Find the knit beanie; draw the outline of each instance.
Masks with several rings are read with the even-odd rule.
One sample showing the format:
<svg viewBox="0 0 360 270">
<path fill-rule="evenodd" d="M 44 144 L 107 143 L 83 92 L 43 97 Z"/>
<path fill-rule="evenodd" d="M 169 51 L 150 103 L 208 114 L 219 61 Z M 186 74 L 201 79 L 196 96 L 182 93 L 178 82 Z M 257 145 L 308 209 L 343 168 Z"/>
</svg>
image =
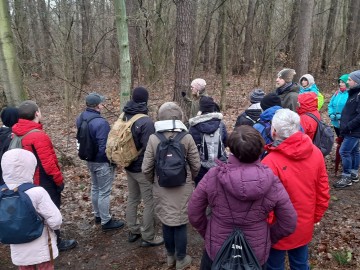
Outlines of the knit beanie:
<svg viewBox="0 0 360 270">
<path fill-rule="evenodd" d="M 214 101 L 212 97 L 204 96 L 200 98 L 199 105 L 199 110 L 203 113 L 209 113 L 217 111 L 217 108 L 218 106 Z"/>
<path fill-rule="evenodd" d="M 360 85 L 360 70 L 356 70 L 358 71 L 354 71 L 349 74 L 349 77 L 359 85 Z"/>
<path fill-rule="evenodd" d="M 132 94 L 132 100 L 136 103 L 146 103 L 148 102 L 149 94 L 146 88 L 142 87 L 137 87 L 133 89 Z"/>
<path fill-rule="evenodd" d="M 104 102 L 105 98 L 105 97 L 100 95 L 100 94 L 93 92 L 95 93 L 90 93 L 90 94 L 86 96 L 85 101 L 86 101 L 86 105 L 90 107 L 95 107 L 101 103 Z"/>
<path fill-rule="evenodd" d="M 293 81 L 293 78 L 296 73 L 294 69 L 284 68 L 286 69 L 281 70 L 278 74 L 277 76 L 282 79 L 286 82 L 288 83 Z"/>
<path fill-rule="evenodd" d="M 263 99 L 261 100 L 260 105 L 263 111 L 264 111 L 269 108 L 275 106 L 281 106 L 281 100 L 279 96 L 275 93 L 270 93 L 266 95 L 265 95 Z"/>
<path fill-rule="evenodd" d="M 344 74 L 341 76 L 340 77 L 338 80 L 338 83 L 340 83 L 340 81 L 344 82 L 347 88 L 349 87 L 348 83 L 347 83 L 349 76 L 349 74 Z"/>
<path fill-rule="evenodd" d="M 19 116 L 18 109 L 14 107 L 8 107 L 4 109 L 3 109 L 1 113 L 1 120 L 3 124 L 7 127 L 11 127 L 18 122 Z"/>
<path fill-rule="evenodd" d="M 204 92 L 205 90 L 206 85 L 206 81 L 204 79 L 198 78 L 196 79 L 194 79 L 191 83 L 191 87 L 192 87 L 197 90 L 200 94 Z"/>
<path fill-rule="evenodd" d="M 250 102 L 253 104 L 258 103 L 262 100 L 265 95 L 265 92 L 261 89 L 254 89 L 250 94 Z"/>
</svg>

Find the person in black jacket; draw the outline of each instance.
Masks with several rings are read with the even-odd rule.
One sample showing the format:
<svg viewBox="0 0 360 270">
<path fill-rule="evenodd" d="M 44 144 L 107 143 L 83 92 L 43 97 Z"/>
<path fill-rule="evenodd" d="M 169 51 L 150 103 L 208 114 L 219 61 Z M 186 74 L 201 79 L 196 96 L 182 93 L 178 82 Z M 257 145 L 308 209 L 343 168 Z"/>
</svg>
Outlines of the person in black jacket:
<svg viewBox="0 0 360 270">
<path fill-rule="evenodd" d="M 3 124 L 3 125 L 0 129 L 0 162 L 2 157 L 2 156 L 8 149 L 9 145 L 11 141 L 12 130 L 12 126 L 18 122 L 19 116 L 18 109 L 13 107 L 7 107 L 1 111 L 1 120 Z M 0 185 L 4 185 L 4 181 L 2 175 L 2 169 L 0 165 Z"/>
<path fill-rule="evenodd" d="M 125 167 L 128 185 L 128 198 L 126 212 L 126 220 L 129 230 L 128 242 L 134 242 L 141 237 L 142 239 L 140 246 L 147 247 L 161 245 L 164 241 L 162 237 L 155 234 L 154 206 L 152 188 L 152 183 L 147 180 L 141 169 L 144 157 L 144 153 L 150 136 L 155 132 L 154 123 L 150 117 L 142 117 L 134 122 L 131 128 L 132 135 L 137 149 L 140 153 L 137 159 L 132 162 L 128 167 Z M 123 110 L 124 112 L 124 120 L 128 120 L 137 114 L 148 114 L 148 109 L 147 104 L 149 96 L 147 89 L 143 87 L 136 87 L 132 92 L 132 99 L 128 101 Z M 137 223 L 137 211 L 142 198 L 144 204 L 143 219 L 142 224 Z"/>
<path fill-rule="evenodd" d="M 259 119 L 262 112 L 263 112 L 260 103 L 264 96 L 265 96 L 265 92 L 261 89 L 254 89 L 250 94 L 250 100 L 251 104 L 244 112 L 239 115 L 234 126 L 237 127 L 241 125 L 246 125 L 253 126 Z"/>
<path fill-rule="evenodd" d="M 360 157 L 359 147 L 360 129 L 360 69 L 351 73 L 350 74 L 347 82 L 350 88 L 348 92 L 349 96 L 341 115 L 340 124 L 340 136 L 344 138 L 340 148 L 340 153 L 343 171 L 340 180 L 333 185 L 336 188 L 344 188 L 352 185 L 353 182 L 359 182 L 359 177 L 358 173 Z"/>
</svg>

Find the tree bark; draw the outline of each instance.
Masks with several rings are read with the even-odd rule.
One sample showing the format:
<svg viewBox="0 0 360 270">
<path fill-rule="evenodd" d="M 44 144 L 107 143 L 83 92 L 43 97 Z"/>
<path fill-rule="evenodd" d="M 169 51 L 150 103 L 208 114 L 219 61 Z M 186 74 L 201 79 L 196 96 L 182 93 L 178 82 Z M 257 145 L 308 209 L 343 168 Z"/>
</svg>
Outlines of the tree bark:
<svg viewBox="0 0 360 270">
<path fill-rule="evenodd" d="M 187 92 L 190 83 L 191 61 L 190 62 L 191 46 L 192 42 L 190 32 L 191 34 L 191 20 L 190 18 L 191 14 L 192 0 L 175 0 L 176 8 L 176 32 L 175 55 L 175 88 L 173 100 L 182 104 L 181 92 Z"/>
<path fill-rule="evenodd" d="M 27 99 L 28 96 L 23 87 L 22 75 L 17 61 L 15 48 L 10 22 L 10 17 L 8 1 L 0 1 L 0 68 L 1 71 L 0 75 L 1 81 L 4 90 L 8 105 L 15 106 L 19 105 L 22 101 Z"/>
<path fill-rule="evenodd" d="M 240 69 L 240 74 L 245 75 L 243 74 L 247 74 L 252 66 L 253 62 L 252 57 L 252 48 L 253 44 L 252 40 L 253 30 L 253 24 L 255 13 L 256 0 L 249 0 L 248 2 L 248 6 L 246 22 L 245 35 L 245 40 L 243 50 L 244 61 Z"/>
<path fill-rule="evenodd" d="M 299 21 L 300 5 L 300 1 L 296 0 L 293 3 L 291 18 L 290 24 L 290 28 L 285 49 L 286 61 L 286 65 L 289 66 L 289 64 L 292 64 L 290 59 L 294 58 L 293 57 L 294 41 L 296 36 L 298 21 Z"/>
<path fill-rule="evenodd" d="M 90 59 L 89 55 L 91 51 L 90 25 L 90 21 L 91 11 L 90 1 L 86 0 L 81 0 L 81 7 L 80 5 L 81 13 L 81 23 L 82 51 L 82 62 L 81 67 L 82 75 L 81 84 L 87 84 L 89 77 L 89 71 Z"/>
<path fill-rule="evenodd" d="M 121 68 L 120 73 L 120 88 L 119 92 L 120 98 L 120 111 L 122 111 L 125 105 L 130 99 L 131 75 L 131 66 L 129 46 L 128 29 L 126 10 L 125 0 L 115 0 L 114 2 L 115 6 L 115 10 L 117 30 L 119 48 L 120 58 L 120 64 Z"/>
<path fill-rule="evenodd" d="M 207 6 L 206 11 L 206 20 L 205 27 L 206 31 L 204 41 L 204 47 L 203 66 L 203 70 L 207 72 L 208 70 L 209 72 L 210 62 L 210 30 L 212 14 L 210 14 L 211 10 L 211 7 L 210 2 Z"/>
<path fill-rule="evenodd" d="M 295 49 L 295 66 L 296 74 L 294 80 L 296 81 L 304 74 L 308 73 L 309 61 L 310 48 L 312 15 L 313 15 L 314 0 L 301 0 L 301 5 L 302 9 L 299 17 L 298 30 L 296 38 Z"/>
<path fill-rule="evenodd" d="M 355 55 L 357 46 L 356 43 L 358 39 L 359 35 L 356 34 L 359 32 L 357 23 L 357 19 L 359 15 L 360 4 L 360 0 L 351 0 L 348 9 L 348 21 L 346 31 L 346 38 L 345 55 L 344 53 L 345 58 L 349 60 L 348 62 L 351 66 L 355 66 L 357 57 Z"/>
<path fill-rule="evenodd" d="M 223 47 L 222 49 L 223 44 L 222 39 L 223 41 L 223 35 L 225 35 L 224 29 L 225 19 L 226 13 L 225 15 L 225 11 L 222 7 L 219 11 L 218 26 L 218 38 L 216 56 L 216 66 L 215 68 L 216 74 L 220 74 L 221 73 L 222 65 L 222 57 Z"/>
<path fill-rule="evenodd" d="M 226 78 L 226 74 L 227 70 L 226 65 L 226 40 L 225 36 L 226 22 L 226 17 L 224 16 L 221 30 L 223 34 L 221 37 L 222 37 L 221 44 L 222 42 L 221 50 L 222 48 L 221 55 L 222 55 L 221 60 L 222 60 L 221 67 L 221 76 L 222 86 L 220 96 L 221 96 L 220 101 L 220 106 L 222 111 L 226 111 L 226 84 L 227 86 Z M 225 2 L 221 8 L 224 15 L 226 12 L 226 4 Z"/>
<path fill-rule="evenodd" d="M 327 71 L 329 66 L 330 58 L 332 51 L 333 38 L 335 30 L 335 20 L 337 11 L 337 7 L 338 1 L 336 0 L 331 0 L 331 4 L 330 9 L 327 25 L 327 29 L 326 34 L 324 47 L 322 55 L 321 66 L 322 71 Z"/>
</svg>

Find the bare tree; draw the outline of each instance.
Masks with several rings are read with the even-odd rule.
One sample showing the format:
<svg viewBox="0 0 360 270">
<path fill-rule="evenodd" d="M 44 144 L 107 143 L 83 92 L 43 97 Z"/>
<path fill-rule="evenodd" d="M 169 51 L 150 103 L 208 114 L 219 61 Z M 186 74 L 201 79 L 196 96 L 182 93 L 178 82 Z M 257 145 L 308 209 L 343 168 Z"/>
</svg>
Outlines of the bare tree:
<svg viewBox="0 0 360 270">
<path fill-rule="evenodd" d="M 189 87 L 190 80 L 191 64 L 190 58 L 192 41 L 191 30 L 191 20 L 190 18 L 191 14 L 192 0 L 175 0 L 176 8 L 176 35 L 175 58 L 175 78 L 174 101 L 181 103 L 181 92 L 186 92 Z"/>
<path fill-rule="evenodd" d="M 313 10 L 314 4 L 314 0 L 301 0 L 301 5 L 302 9 L 299 17 L 298 30 L 296 38 L 295 49 L 295 64 L 296 76 L 295 80 L 299 79 L 301 75 L 308 73 L 309 61 L 310 48 L 311 42 L 310 43 L 311 35 L 311 27 Z"/>
<path fill-rule="evenodd" d="M 346 59 L 348 59 L 349 63 L 351 66 L 355 66 L 356 64 L 357 57 L 355 57 L 356 50 L 357 46 L 356 44 L 359 37 L 358 30 L 356 29 L 360 26 L 357 25 L 358 13 L 358 12 L 360 8 L 360 1 L 358 0 L 351 0 L 350 2 L 349 0 L 348 13 L 348 22 L 346 30 L 346 39 L 345 54 L 344 54 Z"/>
<path fill-rule="evenodd" d="M 23 100 L 27 99 L 27 94 L 23 87 L 22 75 L 17 61 L 16 54 L 12 32 L 11 33 L 10 19 L 9 6 L 7 1 L 1 1 L 0 6 L 0 68 L 1 72 L 0 75 L 2 86 L 3 86 L 8 105 L 19 105 Z"/>
</svg>

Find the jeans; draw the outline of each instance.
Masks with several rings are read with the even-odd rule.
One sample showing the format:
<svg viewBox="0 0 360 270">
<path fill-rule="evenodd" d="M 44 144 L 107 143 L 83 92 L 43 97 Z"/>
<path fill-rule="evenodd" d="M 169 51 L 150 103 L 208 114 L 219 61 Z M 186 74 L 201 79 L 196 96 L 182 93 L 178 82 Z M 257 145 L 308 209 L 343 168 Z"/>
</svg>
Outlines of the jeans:
<svg viewBox="0 0 360 270">
<path fill-rule="evenodd" d="M 288 253 L 290 268 L 292 270 L 309 270 L 310 268 L 308 262 L 308 245 L 304 245 L 304 246 L 289 250 L 276 250 L 278 249 L 271 248 L 269 257 L 267 261 L 267 270 L 284 270 L 285 268 L 285 258 L 286 252 Z"/>
<path fill-rule="evenodd" d="M 358 175 L 359 163 L 359 138 L 357 138 L 349 136 L 345 136 L 340 148 L 339 152 L 341 157 L 343 170 L 342 176 L 350 176 L 351 174 L 352 173 Z"/>
<path fill-rule="evenodd" d="M 176 260 L 180 260 L 184 259 L 186 255 L 187 241 L 187 225 L 185 224 L 178 226 L 170 226 L 163 224 L 162 226 L 163 232 L 163 236 L 166 249 L 167 250 L 167 254 L 171 256 L 176 255 Z"/>
<path fill-rule="evenodd" d="M 114 167 L 106 162 L 101 163 L 95 162 L 87 162 L 87 165 L 90 171 L 92 183 L 91 190 L 91 196 L 94 215 L 101 218 L 101 224 L 103 225 L 111 220 L 110 207 L 110 196 L 114 179 Z"/>
<path fill-rule="evenodd" d="M 142 172 L 136 173 L 130 172 L 126 170 L 128 185 L 128 199 L 126 211 L 126 221 L 129 229 L 131 233 L 136 234 L 141 234 L 144 241 L 152 241 L 154 237 L 155 233 L 154 204 L 153 200 L 152 185 L 145 177 Z M 142 198 L 144 204 L 143 219 L 142 225 L 140 230 L 140 224 L 137 223 L 137 210 L 140 203 Z"/>
</svg>

